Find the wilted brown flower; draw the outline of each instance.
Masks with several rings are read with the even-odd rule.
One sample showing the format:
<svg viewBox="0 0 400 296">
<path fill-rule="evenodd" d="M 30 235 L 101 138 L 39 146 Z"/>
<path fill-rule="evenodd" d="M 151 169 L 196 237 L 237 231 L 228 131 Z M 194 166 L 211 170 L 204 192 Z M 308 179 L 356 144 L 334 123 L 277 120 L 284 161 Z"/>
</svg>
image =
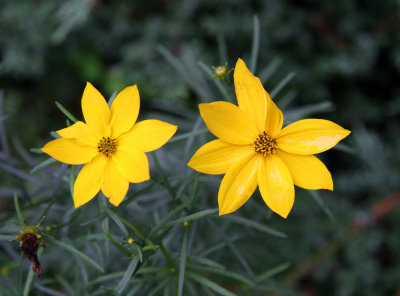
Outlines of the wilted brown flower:
<svg viewBox="0 0 400 296">
<path fill-rule="evenodd" d="M 42 236 L 39 230 L 36 226 L 27 225 L 23 231 L 21 231 L 20 235 L 16 237 L 20 241 L 20 245 L 21 249 L 25 255 L 32 263 L 32 269 L 37 275 L 38 278 L 42 272 L 41 266 L 37 256 L 37 252 L 39 247 L 39 241 Z"/>
</svg>

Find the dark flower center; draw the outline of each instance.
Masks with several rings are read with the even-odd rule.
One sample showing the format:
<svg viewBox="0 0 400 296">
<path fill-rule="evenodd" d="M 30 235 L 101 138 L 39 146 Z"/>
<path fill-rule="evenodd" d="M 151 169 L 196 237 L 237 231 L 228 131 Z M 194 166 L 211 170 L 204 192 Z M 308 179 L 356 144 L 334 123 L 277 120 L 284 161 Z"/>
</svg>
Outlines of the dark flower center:
<svg viewBox="0 0 400 296">
<path fill-rule="evenodd" d="M 116 140 L 109 137 L 102 137 L 102 138 L 98 144 L 98 151 L 102 153 L 107 157 L 111 156 L 116 151 L 117 147 Z"/>
<path fill-rule="evenodd" d="M 271 155 L 275 153 L 275 149 L 277 146 L 276 139 L 270 137 L 264 130 L 263 134 L 259 135 L 257 139 L 254 142 L 255 148 L 255 152 L 259 153 L 265 156 Z"/>
</svg>

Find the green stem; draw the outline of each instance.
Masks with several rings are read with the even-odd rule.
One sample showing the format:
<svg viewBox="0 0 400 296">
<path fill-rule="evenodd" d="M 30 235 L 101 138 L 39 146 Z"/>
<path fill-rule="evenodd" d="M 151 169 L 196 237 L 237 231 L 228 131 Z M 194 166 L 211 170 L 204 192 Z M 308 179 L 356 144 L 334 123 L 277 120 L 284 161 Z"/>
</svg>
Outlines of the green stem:
<svg viewBox="0 0 400 296">
<path fill-rule="evenodd" d="M 175 193 L 172 187 L 167 180 L 163 172 L 159 161 L 157 157 L 155 152 L 154 151 L 151 155 L 155 165 L 157 172 L 159 173 L 160 179 L 161 182 L 170 194 L 173 199 L 175 195 Z"/>
<path fill-rule="evenodd" d="M 160 249 L 169 265 L 171 266 L 169 267 L 174 267 L 174 263 L 172 259 L 166 250 L 162 242 L 160 242 L 159 245 Z"/>
<path fill-rule="evenodd" d="M 224 78 L 223 80 L 228 89 L 230 90 L 233 95 L 233 97 L 236 97 L 236 95 L 234 90 L 231 85 L 228 81 L 227 78 Z"/>
</svg>

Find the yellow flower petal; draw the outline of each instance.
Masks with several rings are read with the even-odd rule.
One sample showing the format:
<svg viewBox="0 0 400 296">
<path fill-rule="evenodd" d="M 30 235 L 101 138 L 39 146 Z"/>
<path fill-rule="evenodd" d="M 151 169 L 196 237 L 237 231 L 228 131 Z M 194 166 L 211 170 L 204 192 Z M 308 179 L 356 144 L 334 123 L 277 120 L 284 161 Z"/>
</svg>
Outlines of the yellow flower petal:
<svg viewBox="0 0 400 296">
<path fill-rule="evenodd" d="M 274 136 L 281 130 L 283 123 L 283 115 L 281 111 L 276 105 L 270 97 L 270 96 L 266 91 L 267 105 L 267 114 L 266 118 L 265 129 L 266 133 L 272 137 L 276 137 Z"/>
<path fill-rule="evenodd" d="M 104 136 L 109 136 L 110 111 L 106 101 L 99 91 L 95 88 L 94 88 L 92 84 L 88 82 L 85 88 L 82 98 L 82 111 L 86 122 L 94 134 L 95 138 L 99 139 Z"/>
<path fill-rule="evenodd" d="M 292 154 L 307 155 L 319 153 L 327 150 L 333 147 L 341 140 L 350 134 L 349 130 L 344 129 L 331 121 L 319 119 L 304 119 L 291 124 L 280 131 L 277 135 L 277 142 L 278 148 Z"/>
<path fill-rule="evenodd" d="M 291 175 L 293 179 L 294 184 L 300 187 L 307 189 L 326 189 L 333 190 L 333 183 L 332 178 L 330 173 L 324 164 L 316 157 L 312 155 L 298 155 L 287 153 L 280 150 L 276 150 L 276 155 L 283 160 L 289 170 Z"/>
<path fill-rule="evenodd" d="M 118 145 L 122 147 L 133 147 L 138 149 L 144 152 L 152 151 L 157 149 L 164 145 L 175 133 L 177 129 L 177 126 L 162 121 L 156 120 L 145 120 L 135 124 L 133 128 L 128 132 L 122 135 L 118 139 Z"/>
<path fill-rule="evenodd" d="M 188 166 L 200 172 L 208 174 L 225 174 L 232 164 L 239 161 L 244 158 L 254 153 L 254 145 L 234 145 L 219 139 L 207 143 L 197 150 L 197 151 L 190 161 L 189 160 Z"/>
<path fill-rule="evenodd" d="M 126 88 L 117 95 L 112 104 L 110 109 L 111 113 L 111 119 L 110 123 L 111 129 L 111 136 L 116 139 L 117 137 L 131 129 L 135 123 L 138 116 L 140 105 L 140 99 L 138 89 L 136 85 Z"/>
<path fill-rule="evenodd" d="M 251 73 L 246 66 L 242 59 L 239 58 L 236 64 L 234 74 L 234 78 L 235 90 L 238 102 L 239 108 L 246 112 L 248 115 L 257 125 L 259 134 L 260 134 L 264 131 L 267 108 L 266 103 L 266 93 L 260 80 Z"/>
<path fill-rule="evenodd" d="M 108 161 L 108 165 L 104 173 L 104 180 L 101 189 L 105 196 L 109 198 L 109 200 L 114 206 L 118 206 L 123 200 L 127 192 L 129 187 L 129 183 L 117 170 L 113 161 Z"/>
<path fill-rule="evenodd" d="M 127 149 L 123 147 L 118 147 L 117 153 L 113 154 L 111 159 L 114 163 L 116 168 L 121 175 L 127 180 L 133 183 L 137 183 L 145 181 L 150 179 L 148 159 L 145 153 L 135 148 L 131 148 Z"/>
<path fill-rule="evenodd" d="M 276 155 L 269 155 L 271 156 L 264 157 L 260 163 L 260 166 L 258 174 L 259 189 L 263 199 L 270 209 L 284 218 L 286 218 L 292 208 L 294 201 L 294 187 L 291 175 L 284 162 Z"/>
<path fill-rule="evenodd" d="M 57 134 L 64 138 L 73 138 L 77 140 L 77 143 L 90 146 L 96 146 L 97 148 L 98 140 L 93 135 L 88 125 L 80 121 L 77 122 L 71 126 L 57 131 Z"/>
<path fill-rule="evenodd" d="M 61 138 L 52 141 L 46 144 L 41 150 L 57 160 L 64 163 L 77 165 L 78 164 L 82 164 L 89 163 L 98 153 L 97 148 L 90 146 L 86 146 L 78 144 L 76 139 L 69 139 Z"/>
<path fill-rule="evenodd" d="M 221 183 L 218 195 L 219 211 L 219 215 L 228 214 L 237 210 L 247 201 L 254 192 L 257 186 L 257 174 L 259 163 L 261 158 L 257 155 L 253 154 L 238 162 L 231 166 L 224 177 Z"/>
<path fill-rule="evenodd" d="M 200 112 L 209 130 L 217 137 L 229 143 L 241 145 L 252 144 L 259 134 L 258 130 L 255 124 L 246 113 L 235 105 L 227 102 L 219 101 L 211 103 L 199 105 Z"/>
<path fill-rule="evenodd" d="M 84 166 L 79 173 L 75 182 L 74 187 L 74 191 L 73 196 L 75 209 L 79 207 L 90 201 L 99 191 L 103 183 L 103 176 L 108 160 L 106 157 L 100 154 L 89 163 Z"/>
</svg>

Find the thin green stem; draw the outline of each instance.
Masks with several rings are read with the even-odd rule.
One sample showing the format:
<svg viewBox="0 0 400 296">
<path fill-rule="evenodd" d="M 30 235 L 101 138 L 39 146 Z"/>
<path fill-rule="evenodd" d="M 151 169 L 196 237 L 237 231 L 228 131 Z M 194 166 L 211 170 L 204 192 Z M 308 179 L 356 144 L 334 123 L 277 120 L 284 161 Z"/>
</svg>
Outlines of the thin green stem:
<svg viewBox="0 0 400 296">
<path fill-rule="evenodd" d="M 159 245 L 160 249 L 169 265 L 171 266 L 169 267 L 174 267 L 174 262 L 173 260 L 166 250 L 162 242 L 160 242 Z"/>
<path fill-rule="evenodd" d="M 231 92 L 233 95 L 233 97 L 237 97 L 236 96 L 235 92 L 231 85 L 228 81 L 227 78 L 223 78 L 225 79 L 222 79 L 227 87 Z"/>
<path fill-rule="evenodd" d="M 160 179 L 161 182 L 170 194 L 173 199 L 175 195 L 175 194 L 174 190 L 167 180 L 166 176 L 164 174 L 159 161 L 157 157 L 155 152 L 154 151 L 151 155 L 155 165 L 157 172 L 159 173 Z"/>
</svg>

